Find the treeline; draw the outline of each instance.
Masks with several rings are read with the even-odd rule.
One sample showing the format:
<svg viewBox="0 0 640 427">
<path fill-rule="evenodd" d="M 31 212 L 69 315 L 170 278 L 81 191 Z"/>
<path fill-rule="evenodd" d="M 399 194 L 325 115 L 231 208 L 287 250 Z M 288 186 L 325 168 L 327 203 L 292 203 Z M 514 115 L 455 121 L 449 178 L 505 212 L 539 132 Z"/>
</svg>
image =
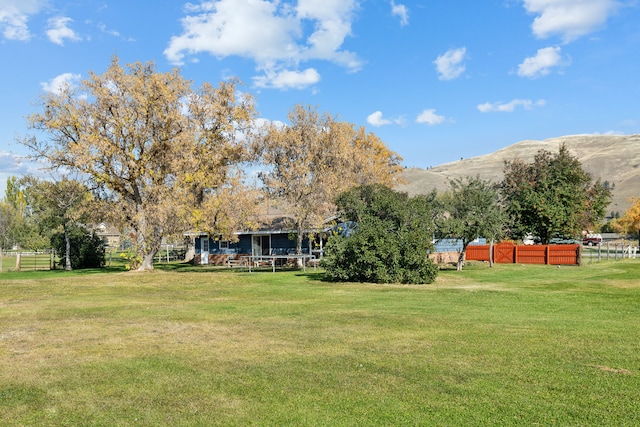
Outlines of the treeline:
<svg viewBox="0 0 640 427">
<path fill-rule="evenodd" d="M 294 105 L 286 123 L 258 120 L 252 98 L 238 91 L 239 81 L 229 80 L 215 87 L 207 83 L 195 88 L 176 71 L 158 73 L 153 63 L 134 63 L 123 67 L 115 56 L 104 74 L 93 73 L 77 87 L 67 86 L 42 98 L 39 110 L 28 118 L 36 136 L 29 136 L 20 141 L 30 149 L 33 157 L 69 177 L 47 182 L 30 177 L 9 182 L 2 208 L 1 230 L 3 247 L 17 244 L 24 247 L 40 247 L 52 236 L 44 231 L 63 233 L 67 254 L 71 254 L 71 229 L 85 224 L 105 222 L 126 230 L 131 238 L 138 270 L 150 269 L 164 237 L 180 235 L 187 230 L 205 232 L 225 240 L 234 240 L 236 231 L 254 228 L 260 217 L 260 206 L 274 204 L 291 219 L 291 228 L 296 230 L 298 252 L 305 232 L 320 227 L 329 216 L 358 223 L 358 229 L 351 237 L 365 242 L 364 233 L 395 235 L 405 246 L 394 253 L 376 255 L 380 259 L 403 266 L 404 274 L 386 276 L 382 274 L 362 276 L 379 280 L 414 281 L 412 270 L 422 271 L 408 259 L 413 252 L 421 256 L 435 235 L 462 239 L 464 247 L 477 236 L 521 238 L 525 233 L 536 234 L 544 243 L 556 234 L 573 237 L 598 225 L 610 200 L 610 188 L 591 178 L 564 146 L 556 153 L 541 151 L 530 164 L 515 159 L 506 163 L 504 181 L 490 184 L 473 177 L 452 182 L 448 192 L 415 200 L 391 191 L 401 180 L 402 158 L 371 132 L 310 106 Z M 340 250 L 357 250 L 346 240 Z M 420 236 L 421 242 L 408 242 L 409 236 Z M 416 276 L 429 277 L 430 267 Z M 74 265 L 69 257 L 65 262 L 69 269 Z M 369 247 L 383 247 L 387 241 Z"/>
<path fill-rule="evenodd" d="M 89 188 L 94 197 L 93 213 L 102 213 L 103 221 L 127 229 L 133 239 L 139 271 L 150 269 L 163 238 L 190 230 L 205 232 L 226 240 L 235 240 L 235 231 L 255 227 L 260 206 L 269 198 L 280 202 L 298 231 L 314 228 L 331 211 L 332 199 L 352 185 L 378 183 L 394 186 L 398 180 L 402 159 L 373 134 L 328 114 L 320 114 L 316 108 L 297 105 L 290 111 L 288 124 L 257 120 L 253 99 L 237 90 L 238 82 L 230 79 L 216 87 L 206 83 L 196 89 L 175 70 L 168 73 L 157 72 L 153 63 L 135 63 L 122 67 L 114 56 L 107 71 L 101 75 L 93 73 L 77 87 L 67 87 L 43 97 L 39 111 L 29 117 L 30 125 L 41 137 L 27 137 L 22 141 L 38 159 L 53 168 L 76 173 Z M 247 176 L 246 170 L 258 170 L 259 185 Z"/>
<path fill-rule="evenodd" d="M 610 190 L 597 181 L 593 182 L 577 160 L 563 145 L 556 154 L 541 150 L 530 164 L 517 159 L 504 163 L 504 179 L 498 183 L 491 183 L 475 177 L 452 180 L 448 191 L 410 198 L 405 194 L 380 186 L 357 187 L 341 195 L 336 202 L 342 218 L 352 224 L 347 234 L 338 232 L 328 243 L 324 263 L 329 279 L 376 282 L 429 283 L 436 279 L 437 268 L 424 254 L 431 250 L 433 239 L 458 239 L 462 245 L 456 268 L 461 271 L 467 246 L 478 237 L 494 240 L 505 238 L 520 240 L 527 234 L 533 234 L 546 244 L 554 237 L 580 238 L 583 231 L 597 228 L 603 219 L 611 197 Z"/>
</svg>

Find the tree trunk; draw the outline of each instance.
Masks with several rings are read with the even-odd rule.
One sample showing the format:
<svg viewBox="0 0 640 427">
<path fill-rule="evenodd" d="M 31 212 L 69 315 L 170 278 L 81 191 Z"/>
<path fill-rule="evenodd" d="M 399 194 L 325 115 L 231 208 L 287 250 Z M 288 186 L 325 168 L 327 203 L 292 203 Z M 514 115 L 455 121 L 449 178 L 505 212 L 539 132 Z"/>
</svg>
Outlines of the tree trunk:
<svg viewBox="0 0 640 427">
<path fill-rule="evenodd" d="M 463 246 L 463 247 L 459 255 L 457 263 L 457 271 L 462 271 L 466 250 L 466 246 Z"/>
<path fill-rule="evenodd" d="M 296 255 L 302 255 L 302 245 L 304 234 L 304 230 L 302 226 L 302 224 L 298 224 L 297 228 L 296 245 Z M 303 260 L 298 258 L 297 263 L 297 267 L 300 267 L 299 268 L 303 266 Z"/>
<path fill-rule="evenodd" d="M 159 252 L 161 244 L 162 238 L 154 234 L 153 241 L 144 243 L 146 244 L 139 253 L 139 255 L 141 258 L 141 262 L 136 271 L 149 271 L 154 270 L 153 262 L 155 255 Z"/>
<path fill-rule="evenodd" d="M 492 239 L 490 240 L 489 253 L 489 258 L 490 268 L 492 268 L 494 264 L 494 240 Z"/>
<path fill-rule="evenodd" d="M 16 253 L 16 258 L 15 271 L 20 271 L 21 265 L 21 253 L 19 252 Z"/>
<path fill-rule="evenodd" d="M 137 270 L 138 271 L 150 271 L 154 269 L 153 264 L 153 260 L 155 256 L 156 252 L 151 252 L 147 253 L 142 256 L 142 261 L 140 265 Z"/>
<path fill-rule="evenodd" d="M 65 248 L 65 271 L 71 271 L 72 269 L 71 261 L 70 256 L 70 238 L 67 231 L 66 227 L 64 228 Z"/>
<path fill-rule="evenodd" d="M 153 260 L 161 245 L 162 239 L 162 232 L 160 228 L 156 226 L 149 226 L 143 213 L 138 221 L 136 233 L 136 242 L 137 246 L 136 250 L 137 256 L 141 257 L 140 264 L 135 271 L 150 271 L 154 269 L 153 264 Z"/>
<path fill-rule="evenodd" d="M 194 259 L 195 255 L 195 238 L 193 237 L 186 237 L 184 242 L 186 246 L 186 250 L 185 255 L 183 262 L 190 262 Z"/>
</svg>

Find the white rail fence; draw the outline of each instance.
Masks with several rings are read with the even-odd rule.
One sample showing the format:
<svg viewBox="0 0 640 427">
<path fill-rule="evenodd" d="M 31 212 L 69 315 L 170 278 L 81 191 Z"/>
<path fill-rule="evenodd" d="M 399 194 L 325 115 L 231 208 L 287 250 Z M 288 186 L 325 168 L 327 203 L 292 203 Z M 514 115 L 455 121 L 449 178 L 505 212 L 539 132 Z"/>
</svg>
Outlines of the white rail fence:
<svg viewBox="0 0 640 427">
<path fill-rule="evenodd" d="M 596 246 L 586 246 L 583 248 L 582 255 L 583 260 L 592 261 L 615 260 L 626 259 L 635 259 L 639 256 L 638 251 L 638 246 L 631 243 L 627 243 L 623 242 L 619 243 L 610 242 L 606 242 Z"/>
</svg>

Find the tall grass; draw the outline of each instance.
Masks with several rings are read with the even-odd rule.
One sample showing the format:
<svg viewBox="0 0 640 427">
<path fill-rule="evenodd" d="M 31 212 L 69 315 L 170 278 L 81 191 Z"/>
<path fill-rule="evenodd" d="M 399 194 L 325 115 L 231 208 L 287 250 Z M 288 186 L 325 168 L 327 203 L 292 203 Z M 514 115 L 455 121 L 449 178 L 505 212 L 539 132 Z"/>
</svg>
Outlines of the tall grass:
<svg viewBox="0 0 640 427">
<path fill-rule="evenodd" d="M 324 283 L 319 272 L 248 273 L 224 270 L 157 271 L 153 273 L 20 273 L 0 276 L 0 425 L 29 425 L 178 425 L 639 425 L 637 398 L 640 387 L 640 262 L 627 260 L 574 267 L 499 265 L 491 269 L 478 263 L 461 273 L 443 271 L 434 285 L 414 286 Z"/>
</svg>

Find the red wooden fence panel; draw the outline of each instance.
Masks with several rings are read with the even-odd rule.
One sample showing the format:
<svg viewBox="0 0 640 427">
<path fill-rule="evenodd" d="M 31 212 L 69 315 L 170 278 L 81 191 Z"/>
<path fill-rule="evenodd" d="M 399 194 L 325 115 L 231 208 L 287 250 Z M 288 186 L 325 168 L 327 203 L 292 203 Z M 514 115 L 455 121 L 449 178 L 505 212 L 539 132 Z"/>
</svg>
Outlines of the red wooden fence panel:
<svg viewBox="0 0 640 427">
<path fill-rule="evenodd" d="M 557 265 L 575 265 L 580 263 L 581 253 L 581 245 L 577 244 L 571 245 L 548 245 L 548 264 Z"/>
<path fill-rule="evenodd" d="M 490 254 L 489 245 L 469 245 L 466 250 L 465 257 L 466 260 L 488 261 L 491 259 L 489 258 Z"/>
<path fill-rule="evenodd" d="M 581 245 L 577 244 L 571 245 L 515 245 L 509 242 L 504 242 L 494 245 L 494 263 L 546 264 L 555 265 L 579 265 L 581 256 Z M 471 245 L 466 248 L 465 260 L 490 261 L 490 249 L 489 245 Z"/>
<path fill-rule="evenodd" d="M 547 245 L 518 245 L 516 249 L 516 253 L 515 262 L 523 264 L 546 264 L 547 258 L 546 260 L 547 249 Z"/>
<path fill-rule="evenodd" d="M 515 259 L 515 253 L 516 247 L 513 243 L 507 242 L 502 242 L 494 245 L 494 262 L 499 263 L 514 263 Z"/>
</svg>

